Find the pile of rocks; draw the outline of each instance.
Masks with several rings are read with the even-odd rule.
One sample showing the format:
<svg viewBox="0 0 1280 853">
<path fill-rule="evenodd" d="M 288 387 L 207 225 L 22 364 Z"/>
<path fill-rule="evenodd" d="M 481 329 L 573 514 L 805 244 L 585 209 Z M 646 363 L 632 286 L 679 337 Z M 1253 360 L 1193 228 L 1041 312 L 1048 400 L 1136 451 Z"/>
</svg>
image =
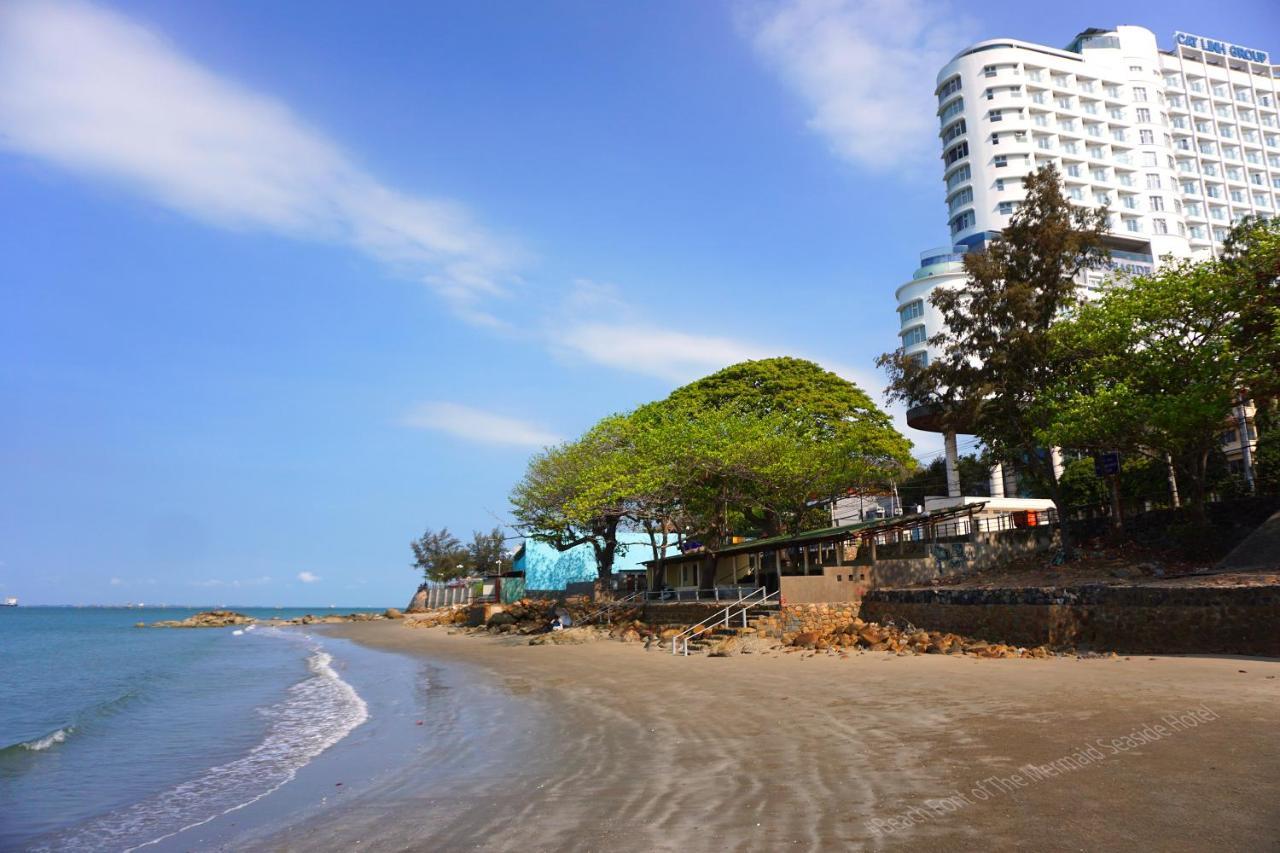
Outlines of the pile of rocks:
<svg viewBox="0 0 1280 853">
<path fill-rule="evenodd" d="M 150 627 L 181 628 L 220 627 L 244 625 L 252 623 L 257 620 L 234 611 L 222 610 L 213 610 L 201 612 L 182 620 L 163 620 L 152 623 Z M 136 623 L 141 628 L 145 623 Z"/>
<path fill-rule="evenodd" d="M 956 634 L 921 630 L 912 627 L 900 628 L 890 623 L 884 625 L 855 618 L 837 632 L 825 636 L 811 631 L 797 633 L 785 638 L 792 648 L 819 650 L 865 649 L 871 651 L 883 651 L 900 654 L 966 654 L 987 658 L 1047 658 L 1054 654 L 1047 646 L 1038 646 L 1031 649 L 967 638 Z"/>
</svg>

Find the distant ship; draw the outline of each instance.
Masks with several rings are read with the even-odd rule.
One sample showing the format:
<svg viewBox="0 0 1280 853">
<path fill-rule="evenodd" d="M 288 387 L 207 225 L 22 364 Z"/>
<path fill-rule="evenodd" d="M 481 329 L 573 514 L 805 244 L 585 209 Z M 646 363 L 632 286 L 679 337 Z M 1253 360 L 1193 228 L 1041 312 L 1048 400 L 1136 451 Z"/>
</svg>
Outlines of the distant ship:
<svg viewBox="0 0 1280 853">
<path fill-rule="evenodd" d="M 17 597 L 12 596 L 8 596 L 3 599 L 3 606 L 10 607 L 17 607 L 19 602 Z"/>
</svg>

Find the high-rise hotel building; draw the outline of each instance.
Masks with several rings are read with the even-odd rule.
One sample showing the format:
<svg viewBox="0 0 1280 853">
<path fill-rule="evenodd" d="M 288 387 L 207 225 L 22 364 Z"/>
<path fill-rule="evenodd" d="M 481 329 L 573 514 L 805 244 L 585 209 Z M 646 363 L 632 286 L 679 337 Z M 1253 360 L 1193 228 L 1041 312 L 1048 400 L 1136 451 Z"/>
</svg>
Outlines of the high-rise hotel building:
<svg viewBox="0 0 1280 853">
<path fill-rule="evenodd" d="M 1114 266 L 1131 271 L 1151 271 L 1165 257 L 1205 256 L 1218 251 L 1232 223 L 1249 214 L 1275 216 L 1280 210 L 1280 68 L 1271 64 L 1267 52 L 1185 33 L 1175 33 L 1171 49 L 1161 50 L 1152 31 L 1136 26 L 1084 30 L 1064 49 L 1010 39 L 987 40 L 964 49 L 938 73 L 936 93 L 940 146 L 950 242 L 923 254 L 914 277 L 897 289 L 901 344 L 906 352 L 926 361 L 932 354 L 926 340 L 942 328 L 942 318 L 928 299 L 934 288 L 963 283 L 962 254 L 982 245 L 1008 222 L 1023 194 L 1021 177 L 1050 162 L 1056 166 L 1074 203 L 1110 208 L 1109 246 Z M 1097 287 L 1109 273 L 1097 270 L 1081 285 Z M 911 425 L 930 430 L 929 418 L 907 416 Z"/>
</svg>

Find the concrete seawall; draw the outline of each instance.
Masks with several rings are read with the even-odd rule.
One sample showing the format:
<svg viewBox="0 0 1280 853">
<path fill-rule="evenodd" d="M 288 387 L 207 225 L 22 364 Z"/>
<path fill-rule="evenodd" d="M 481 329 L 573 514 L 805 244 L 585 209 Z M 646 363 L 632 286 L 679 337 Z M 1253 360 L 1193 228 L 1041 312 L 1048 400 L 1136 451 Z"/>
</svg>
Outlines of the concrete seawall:
<svg viewBox="0 0 1280 853">
<path fill-rule="evenodd" d="M 862 602 L 861 616 L 868 621 L 910 623 L 918 627 L 1026 646 L 1045 644 L 1057 647 L 1070 646 L 1137 654 L 1236 654 L 1280 657 L 1280 586 L 1229 588 L 1125 587 L 1093 585 L 1063 589 L 882 589 L 869 592 Z"/>
</svg>

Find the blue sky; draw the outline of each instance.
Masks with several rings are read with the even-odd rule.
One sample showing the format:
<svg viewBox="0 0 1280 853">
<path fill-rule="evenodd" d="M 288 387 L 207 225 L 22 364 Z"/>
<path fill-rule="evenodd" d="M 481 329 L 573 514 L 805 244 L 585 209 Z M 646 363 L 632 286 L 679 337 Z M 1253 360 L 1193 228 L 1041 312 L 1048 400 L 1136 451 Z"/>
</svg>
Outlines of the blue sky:
<svg viewBox="0 0 1280 853">
<path fill-rule="evenodd" d="M 866 2 L 859 0 L 676 3 L 241 3 L 191 1 L 78 4 L 7 2 L 0 9 L 0 591 L 33 603 L 146 602 L 378 605 L 402 603 L 413 587 L 407 542 L 427 525 L 466 533 L 507 519 L 506 495 L 532 450 L 736 360 L 784 353 L 813 358 L 879 393 L 873 356 L 895 345 L 893 289 L 912 272 L 918 251 L 947 241 L 931 97 L 936 69 L 958 49 L 980 38 L 1008 36 L 1061 45 L 1086 26 L 1147 25 L 1167 47 L 1176 28 L 1280 52 L 1280 14 L 1272 2 L 1101 4 Z M 937 451 L 934 437 L 913 433 L 922 456 Z"/>
</svg>

